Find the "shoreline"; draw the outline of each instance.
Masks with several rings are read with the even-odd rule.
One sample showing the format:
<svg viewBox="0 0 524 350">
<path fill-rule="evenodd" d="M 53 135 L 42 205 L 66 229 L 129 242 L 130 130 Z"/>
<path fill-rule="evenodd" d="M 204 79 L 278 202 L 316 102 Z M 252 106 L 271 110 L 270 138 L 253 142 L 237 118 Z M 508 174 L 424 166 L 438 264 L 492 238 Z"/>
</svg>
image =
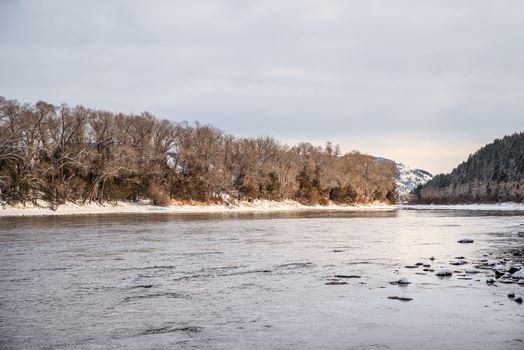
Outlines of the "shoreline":
<svg viewBox="0 0 524 350">
<path fill-rule="evenodd" d="M 417 204 L 413 205 L 407 204 L 399 204 L 395 206 L 399 209 L 412 210 L 459 210 L 482 211 L 524 211 L 524 203 L 508 202 L 501 202 L 499 203 L 482 203 L 460 204 Z"/>
<path fill-rule="evenodd" d="M 471 204 L 441 205 L 409 205 L 405 204 L 391 205 L 383 203 L 378 203 L 355 205 L 342 205 L 330 204 L 325 206 L 319 205 L 307 206 L 294 201 L 278 201 L 256 200 L 252 202 L 241 202 L 235 205 L 227 204 L 178 204 L 167 206 L 156 206 L 143 201 L 138 203 L 130 202 L 104 203 L 105 204 L 92 203 L 83 205 L 72 203 L 68 203 L 58 206 L 56 210 L 52 210 L 45 202 L 35 206 L 31 204 L 7 206 L 0 207 L 0 218 L 7 217 L 67 216 L 74 215 L 132 214 L 201 214 L 252 213 L 293 212 L 337 211 L 342 212 L 375 211 L 418 210 L 457 210 L 486 211 L 524 211 L 524 203 L 513 203 Z"/>
<path fill-rule="evenodd" d="M 376 203 L 365 205 L 338 205 L 332 204 L 325 206 L 319 205 L 307 206 L 294 201 L 284 201 L 280 202 L 261 200 L 256 200 L 252 202 L 241 202 L 237 205 L 223 204 L 197 205 L 178 204 L 167 206 L 158 206 L 147 203 L 122 202 L 101 204 L 93 203 L 83 205 L 72 203 L 67 203 L 59 206 L 54 210 L 50 209 L 45 203 L 35 206 L 31 204 L 22 205 L 22 204 L 0 207 L 0 218 L 7 217 L 61 216 L 80 215 L 123 214 L 155 214 L 159 213 L 168 214 L 191 214 L 232 213 L 258 213 L 314 211 L 345 211 L 349 212 L 360 211 L 392 211 L 397 210 L 395 206 L 382 203 Z"/>
</svg>

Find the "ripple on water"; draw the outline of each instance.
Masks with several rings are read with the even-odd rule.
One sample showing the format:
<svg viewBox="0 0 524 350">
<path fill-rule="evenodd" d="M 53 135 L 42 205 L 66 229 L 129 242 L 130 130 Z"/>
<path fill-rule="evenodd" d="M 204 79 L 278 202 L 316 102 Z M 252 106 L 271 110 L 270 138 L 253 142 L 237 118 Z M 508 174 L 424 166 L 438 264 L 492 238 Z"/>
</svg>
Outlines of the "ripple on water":
<svg viewBox="0 0 524 350">
<path fill-rule="evenodd" d="M 154 328 L 149 328 L 145 330 L 140 334 L 142 335 L 146 335 L 163 334 L 167 333 L 180 332 L 188 334 L 197 333 L 201 332 L 203 329 L 203 327 L 195 326 L 177 326 L 170 324 L 168 324 L 163 326 Z"/>
<path fill-rule="evenodd" d="M 472 348 L 485 350 L 496 348 L 522 349 L 522 344 L 512 340 L 522 338 L 523 306 L 506 297 L 509 290 L 521 294 L 519 285 L 496 282 L 496 287 L 487 285 L 485 279 L 493 275 L 493 267 L 486 264 L 488 260 L 504 261 L 507 269 L 524 259 L 523 238 L 518 236 L 522 217 L 500 216 L 482 217 L 400 211 L 395 216 L 381 217 L 348 217 L 271 219 L 189 220 L 153 220 L 147 216 L 135 219 L 129 225 L 129 218 L 64 218 L 51 228 L 47 220 L 19 220 L 0 236 L 0 348 L 110 348 L 214 348 L 227 349 L 264 348 L 340 348 L 349 349 Z M 432 256 L 440 257 L 430 268 L 449 267 L 453 258 L 467 257 L 468 263 L 446 280 L 439 280 L 434 273 L 421 274 L 421 268 L 394 270 L 405 265 L 426 260 Z M 412 284 L 401 289 L 387 282 L 400 278 L 400 271 Z M 462 268 L 470 265 L 478 267 L 479 273 L 473 281 Z M 455 242 L 466 236 L 473 237 L 475 244 L 462 245 Z M 407 304 L 387 297 L 414 298 Z M 324 286 L 325 282 L 348 282 L 340 286 Z M 144 227 L 150 239 L 137 242 L 136 238 L 144 236 Z M 108 230 L 109 225 L 126 229 Z M 72 268 L 65 273 L 55 268 Z M 240 239 L 227 239 L 233 234 Z M 483 253 L 490 254 L 483 262 Z M 333 250 L 345 250 L 334 255 Z"/>
<path fill-rule="evenodd" d="M 123 300 L 125 302 L 130 302 L 136 300 L 144 299 L 163 298 L 187 298 L 187 295 L 181 293 L 173 292 L 166 292 L 162 293 L 156 293 L 137 295 L 125 297 Z"/>
</svg>

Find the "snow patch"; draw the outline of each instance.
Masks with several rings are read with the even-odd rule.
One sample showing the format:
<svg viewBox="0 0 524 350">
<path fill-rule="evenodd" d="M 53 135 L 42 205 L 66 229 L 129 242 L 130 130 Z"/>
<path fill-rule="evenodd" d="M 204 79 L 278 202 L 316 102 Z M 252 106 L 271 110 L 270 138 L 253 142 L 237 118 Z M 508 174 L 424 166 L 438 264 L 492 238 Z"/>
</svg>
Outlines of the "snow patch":
<svg viewBox="0 0 524 350">
<path fill-rule="evenodd" d="M 406 199 L 412 191 L 420 185 L 423 185 L 433 178 L 432 174 L 424 170 L 411 168 L 401 163 L 395 163 L 397 169 L 396 174 L 397 192 L 401 201 Z"/>
<path fill-rule="evenodd" d="M 524 269 L 520 269 L 520 270 L 512 274 L 512 276 L 513 278 L 524 279 Z M 520 284 L 520 281 L 519 282 Z"/>
<path fill-rule="evenodd" d="M 366 205 L 338 205 L 332 204 L 324 206 L 320 205 L 307 206 L 291 200 L 281 201 L 255 200 L 251 202 L 241 201 L 234 204 L 192 205 L 173 205 L 165 207 L 157 206 L 153 205 L 148 202 L 121 202 L 100 204 L 96 203 L 83 204 L 67 203 L 59 206 L 53 211 L 47 203 L 39 203 L 36 205 L 29 204 L 23 205 L 8 205 L 0 206 L 0 217 L 17 216 L 44 216 L 67 215 L 115 214 L 128 214 L 132 213 L 136 214 L 159 213 L 179 213 L 183 214 L 200 213 L 253 213 L 276 212 L 309 211 L 393 211 L 396 207 L 382 203 L 377 203 Z"/>
</svg>

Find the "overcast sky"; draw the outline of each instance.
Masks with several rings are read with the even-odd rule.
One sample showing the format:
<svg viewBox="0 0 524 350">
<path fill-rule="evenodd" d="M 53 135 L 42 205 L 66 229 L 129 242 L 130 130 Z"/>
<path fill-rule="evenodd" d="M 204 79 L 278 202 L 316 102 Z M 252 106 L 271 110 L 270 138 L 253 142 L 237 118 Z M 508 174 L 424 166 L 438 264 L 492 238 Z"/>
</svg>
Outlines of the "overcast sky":
<svg viewBox="0 0 524 350">
<path fill-rule="evenodd" d="M 24 102 L 47 101 L 54 104 L 65 103 L 122 112 L 149 111 L 162 118 L 210 123 L 229 133 L 241 136 L 271 135 L 291 144 L 301 140 L 323 145 L 328 139 L 340 144 L 343 151 L 357 150 L 392 159 L 436 173 L 449 171 L 480 146 L 506 134 L 524 130 L 524 0 L 423 1 L 418 0 L 306 1 L 233 1 L 146 1 L 0 0 L 0 95 Z"/>
</svg>

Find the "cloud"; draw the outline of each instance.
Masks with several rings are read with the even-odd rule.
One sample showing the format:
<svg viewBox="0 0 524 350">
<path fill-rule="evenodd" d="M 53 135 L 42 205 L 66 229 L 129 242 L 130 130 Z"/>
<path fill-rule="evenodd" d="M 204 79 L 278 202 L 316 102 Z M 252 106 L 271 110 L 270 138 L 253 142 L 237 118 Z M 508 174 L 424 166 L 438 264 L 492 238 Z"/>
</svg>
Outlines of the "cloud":
<svg viewBox="0 0 524 350">
<path fill-rule="evenodd" d="M 400 151 L 393 153 L 409 165 L 424 166 L 433 171 L 451 170 L 458 160 L 423 142 L 428 139 L 435 144 L 446 138 L 449 149 L 459 149 L 460 143 L 476 144 L 519 130 L 524 110 L 524 45 L 524 4 L 520 1 L 375 1 L 266 1 L 262 2 L 228 1 L 49 1 L 3 1 L 0 8 L 0 94 L 23 101 L 47 100 L 56 104 L 64 102 L 124 112 L 148 111 L 175 120 L 200 120 L 241 136 L 265 134 L 287 139 L 396 140 L 395 145 L 383 143 L 372 151 L 384 155 L 394 146 Z M 415 156 L 413 141 L 424 156 Z"/>
</svg>

